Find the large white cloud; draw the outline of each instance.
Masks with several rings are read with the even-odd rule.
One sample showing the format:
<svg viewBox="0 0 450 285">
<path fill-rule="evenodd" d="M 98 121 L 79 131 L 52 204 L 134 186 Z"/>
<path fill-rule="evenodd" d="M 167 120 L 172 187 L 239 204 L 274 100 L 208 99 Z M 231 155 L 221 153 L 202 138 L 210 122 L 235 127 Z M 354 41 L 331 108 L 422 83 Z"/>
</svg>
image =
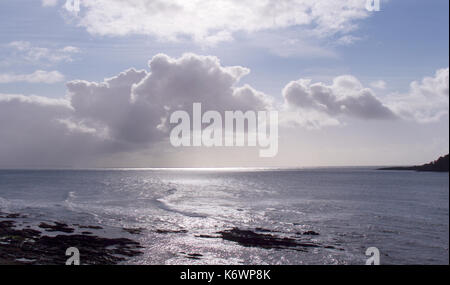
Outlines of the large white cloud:
<svg viewBox="0 0 450 285">
<path fill-rule="evenodd" d="M 240 66 L 228 67 L 223 67 L 216 57 L 187 54 L 177 59 L 171 58 L 166 55 L 160 54 L 153 57 L 149 62 L 150 72 L 130 69 L 101 83 L 81 81 L 71 81 L 67 85 L 75 116 L 93 128 L 106 130 L 107 134 L 113 139 L 124 143 L 137 144 L 144 144 L 160 139 L 164 130 L 168 130 L 168 117 L 173 110 L 182 110 L 191 111 L 193 102 L 202 102 L 205 109 L 221 111 L 232 110 L 259 110 L 268 108 L 270 104 L 270 98 L 248 86 L 239 87 L 235 86 L 243 75 L 247 74 L 249 70 Z"/>
<path fill-rule="evenodd" d="M 149 63 L 150 71 L 130 69 L 101 82 L 91 82 L 80 80 L 67 82 L 68 96 L 64 99 L 52 99 L 47 97 L 0 94 L 0 166 L 16 164 L 34 166 L 34 163 L 42 165 L 56 165 L 95 157 L 103 154 L 144 149 L 166 137 L 168 129 L 167 120 L 171 110 L 191 110 L 193 102 L 201 102 L 205 108 L 219 111 L 232 110 L 259 110 L 270 108 L 270 97 L 246 85 L 237 87 L 238 80 L 250 71 L 240 66 L 224 67 L 216 57 L 187 54 L 179 58 L 171 58 L 160 53 L 151 59 Z"/>
<path fill-rule="evenodd" d="M 94 1 L 81 1 L 81 13 L 79 17 L 79 25 L 84 27 L 92 34 L 120 36 L 131 34 L 140 34 L 156 36 L 161 39 L 171 40 L 189 37 L 200 43 L 212 43 L 231 39 L 234 32 L 251 32 L 280 29 L 297 26 L 302 28 L 303 33 L 313 34 L 319 37 L 323 37 L 338 34 L 344 34 L 356 28 L 356 21 L 368 17 L 369 13 L 365 8 L 366 0 L 262 0 L 258 1 L 248 0 L 195 0 L 191 1 L 177 0 L 98 0 Z"/>
</svg>

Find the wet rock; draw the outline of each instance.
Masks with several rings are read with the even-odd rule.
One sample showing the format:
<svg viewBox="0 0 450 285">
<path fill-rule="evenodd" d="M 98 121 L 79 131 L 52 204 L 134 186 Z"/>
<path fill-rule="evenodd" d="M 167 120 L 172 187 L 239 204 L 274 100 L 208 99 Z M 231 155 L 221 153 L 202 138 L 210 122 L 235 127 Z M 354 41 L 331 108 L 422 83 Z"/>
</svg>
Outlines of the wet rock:
<svg viewBox="0 0 450 285">
<path fill-rule="evenodd" d="M 198 235 L 195 235 L 195 237 L 204 238 L 220 238 L 220 236 L 214 236 L 202 234 Z"/>
<path fill-rule="evenodd" d="M 186 258 L 191 259 L 197 260 L 202 259 L 200 258 L 204 256 L 202 254 L 194 253 L 190 253 L 188 254 L 184 252 L 179 252 L 182 253 L 184 255 L 185 255 Z"/>
<path fill-rule="evenodd" d="M 196 237 L 203 238 L 220 238 L 237 243 L 242 246 L 247 247 L 257 247 L 267 249 L 287 249 L 306 252 L 308 248 L 318 248 L 344 250 L 330 245 L 324 245 L 309 237 L 319 235 L 317 232 L 312 231 L 308 231 L 301 233 L 297 233 L 294 237 L 292 233 L 284 233 L 261 228 L 257 228 L 254 230 L 245 230 L 237 228 L 230 229 L 217 232 L 218 236 L 212 235 L 196 235 Z M 306 236 L 302 238 L 298 236 Z"/>
<path fill-rule="evenodd" d="M 144 229 L 142 228 L 123 228 L 124 231 L 127 232 L 131 234 L 136 234 L 134 235 L 141 234 Z"/>
<path fill-rule="evenodd" d="M 0 221 L 0 264 L 35 264 L 64 265 L 67 258 L 65 254 L 66 249 L 70 247 L 75 247 L 79 249 L 81 264 L 116 264 L 129 258 L 141 254 L 141 247 L 139 243 L 130 239 L 122 238 L 115 238 L 113 239 L 89 235 L 58 235 L 53 237 L 47 236 L 41 236 L 41 232 L 31 229 L 16 229 L 14 221 Z M 54 227 L 66 229 L 67 225 L 60 223 L 55 223 L 55 226 L 47 227 L 48 224 L 42 222 L 43 228 L 53 230 Z"/>
<path fill-rule="evenodd" d="M 223 239 L 231 241 L 236 242 L 241 245 L 247 247 L 258 247 L 268 249 L 283 249 L 290 248 L 298 250 L 305 250 L 301 248 L 310 247 L 319 247 L 319 245 L 312 243 L 305 242 L 301 242 L 295 239 L 286 237 L 281 237 L 270 234 L 262 234 L 258 233 L 248 230 L 243 230 L 236 228 L 231 229 L 219 232 L 219 233 Z"/>
<path fill-rule="evenodd" d="M 17 213 L 6 213 L 0 212 L 0 218 L 8 219 L 12 219 L 25 218 L 28 216 Z"/>
<path fill-rule="evenodd" d="M 262 232 L 268 232 L 272 233 L 273 232 L 277 232 L 269 229 L 261 228 L 255 228 L 255 231 Z"/>
<path fill-rule="evenodd" d="M 163 234 L 167 234 L 182 233 L 187 233 L 188 231 L 183 229 L 181 230 L 165 230 L 159 229 L 155 231 L 156 233 Z"/>
<path fill-rule="evenodd" d="M 190 254 L 186 257 L 189 259 L 199 260 L 202 258 L 199 258 L 203 255 L 191 254 Z"/>
<path fill-rule="evenodd" d="M 69 227 L 68 225 L 63 223 L 55 222 L 54 226 L 46 223 L 40 223 L 39 226 L 42 229 L 44 229 L 48 232 L 58 232 L 69 233 L 73 233 L 74 231 L 74 229 Z"/>
<path fill-rule="evenodd" d="M 97 229 L 95 230 L 103 229 L 103 227 L 99 226 L 94 226 L 90 225 L 86 226 L 84 225 L 74 224 L 74 225 L 79 227 L 81 229 Z"/>
<path fill-rule="evenodd" d="M 317 236 L 320 234 L 314 231 L 310 231 L 312 230 L 301 233 L 304 235 Z"/>
<path fill-rule="evenodd" d="M 18 240 L 22 240 L 35 238 L 41 234 L 41 232 L 36 230 L 30 229 L 28 228 L 20 230 L 14 228 L 16 222 L 12 221 L 1 221 L 0 224 L 0 238 L 3 240 L 12 240 L 10 239 Z"/>
</svg>

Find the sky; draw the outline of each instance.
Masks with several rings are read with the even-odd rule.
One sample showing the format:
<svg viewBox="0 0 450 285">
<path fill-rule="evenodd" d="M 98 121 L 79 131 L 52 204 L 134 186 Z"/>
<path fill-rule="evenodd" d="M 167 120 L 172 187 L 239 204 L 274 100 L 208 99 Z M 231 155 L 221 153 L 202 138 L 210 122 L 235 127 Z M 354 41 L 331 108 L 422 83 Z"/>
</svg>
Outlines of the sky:
<svg viewBox="0 0 450 285">
<path fill-rule="evenodd" d="M 266 0 L 262 1 L 204 0 L 79 0 L 79 11 L 73 8 L 74 0 L 0 0 L 0 168 L 117 167 L 284 167 L 394 165 L 423 164 L 449 152 L 449 0 L 392 0 L 380 2 L 380 11 L 368 11 L 365 0 Z M 230 110 L 275 110 L 279 112 L 279 149 L 276 157 L 260 158 L 255 147 L 190 147 L 174 148 L 169 141 L 169 114 L 177 109 L 190 111 L 194 102 L 201 102 L 205 110 L 224 112 Z"/>
</svg>

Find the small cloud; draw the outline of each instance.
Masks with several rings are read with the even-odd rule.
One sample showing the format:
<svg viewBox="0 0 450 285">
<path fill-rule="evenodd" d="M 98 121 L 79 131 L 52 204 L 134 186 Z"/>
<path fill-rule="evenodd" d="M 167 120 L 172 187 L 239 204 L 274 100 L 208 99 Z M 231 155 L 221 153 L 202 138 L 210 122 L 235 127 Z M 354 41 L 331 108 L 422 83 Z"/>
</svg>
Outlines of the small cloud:
<svg viewBox="0 0 450 285">
<path fill-rule="evenodd" d="M 361 38 L 359 37 L 354 36 L 350 35 L 347 35 L 340 37 L 336 42 L 337 45 L 348 46 L 354 44 L 356 42 L 361 40 Z"/>
<path fill-rule="evenodd" d="M 56 64 L 62 62 L 73 62 L 73 54 L 79 53 L 81 52 L 79 48 L 72 46 L 68 46 L 61 48 L 53 48 L 34 46 L 28 41 L 13 41 L 5 46 L 13 51 L 10 56 L 12 58 L 18 58 L 18 60 L 24 60 L 31 63 L 38 64 L 51 65 Z"/>
<path fill-rule="evenodd" d="M 78 48 L 73 46 L 67 46 L 61 49 L 61 51 L 65 53 L 78 53 L 82 51 Z"/>
<path fill-rule="evenodd" d="M 370 86 L 377 89 L 386 89 L 386 82 L 382 80 L 378 80 L 376 81 L 372 82 L 371 81 Z"/>
<path fill-rule="evenodd" d="M 42 83 L 51 84 L 59 82 L 64 81 L 65 76 L 58 71 L 49 71 L 38 70 L 30 74 L 14 74 L 6 73 L 0 74 L 0 83 L 12 83 L 19 82 L 38 83 Z"/>
<path fill-rule="evenodd" d="M 295 32 L 287 30 L 281 30 L 276 33 L 268 32 L 259 32 L 252 35 L 248 35 L 246 41 L 242 41 L 239 43 L 252 47 L 265 49 L 272 54 L 280 57 L 315 58 L 338 58 L 338 54 L 336 52 L 331 46 L 324 44 L 324 41 L 318 40 L 313 37 L 306 35 L 300 35 Z"/>
<path fill-rule="evenodd" d="M 45 7 L 53 7 L 57 5 L 58 4 L 58 0 L 42 0 L 42 6 Z"/>
</svg>

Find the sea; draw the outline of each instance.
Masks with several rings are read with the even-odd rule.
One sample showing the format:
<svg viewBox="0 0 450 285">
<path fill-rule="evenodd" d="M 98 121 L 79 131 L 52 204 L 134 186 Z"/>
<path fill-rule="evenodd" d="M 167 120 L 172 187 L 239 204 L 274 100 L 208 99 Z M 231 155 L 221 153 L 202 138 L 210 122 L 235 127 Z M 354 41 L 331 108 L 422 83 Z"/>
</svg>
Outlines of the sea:
<svg viewBox="0 0 450 285">
<path fill-rule="evenodd" d="M 264 169 L 255 168 L 205 169 L 114 169 L 58 170 L 0 170 L 0 212 L 24 214 L 23 222 L 34 224 L 59 221 L 71 225 L 76 224 L 102 226 L 94 234 L 106 237 L 126 237 L 138 241 L 143 247 L 141 255 L 125 260 L 124 264 L 213 264 L 276 265 L 345 264 L 364 265 L 369 257 L 365 251 L 373 246 L 379 251 L 381 264 L 449 264 L 449 173 L 401 171 L 383 171 L 368 167 L 348 168 Z M 253 232 L 258 237 L 305 241 L 316 246 L 303 248 L 260 246 L 261 244 L 223 238 L 220 233 L 234 230 Z M 123 229 L 139 229 L 139 233 L 131 233 Z"/>
</svg>

